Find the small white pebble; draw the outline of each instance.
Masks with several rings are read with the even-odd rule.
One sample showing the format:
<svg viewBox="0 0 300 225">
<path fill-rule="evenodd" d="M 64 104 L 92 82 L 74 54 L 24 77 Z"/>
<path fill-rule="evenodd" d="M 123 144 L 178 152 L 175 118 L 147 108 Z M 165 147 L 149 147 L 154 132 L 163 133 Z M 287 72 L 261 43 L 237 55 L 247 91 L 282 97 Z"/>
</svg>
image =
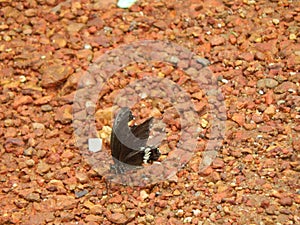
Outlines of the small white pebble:
<svg viewBox="0 0 300 225">
<path fill-rule="evenodd" d="M 231 187 L 235 187 L 236 185 L 236 183 L 235 182 L 231 182 L 230 185 Z"/>
<path fill-rule="evenodd" d="M 106 26 L 102 29 L 104 29 L 104 32 L 111 32 L 113 29 L 110 27 Z"/>
<path fill-rule="evenodd" d="M 222 26 L 222 24 L 218 23 L 217 26 L 219 28 L 223 27 Z"/>
<path fill-rule="evenodd" d="M 144 190 L 143 189 L 140 193 L 140 196 L 142 200 L 144 200 L 148 198 L 149 196 L 149 194 Z"/>
<path fill-rule="evenodd" d="M 221 78 L 221 82 L 225 84 L 227 84 L 229 81 L 228 80 L 223 78 L 222 80 Z"/>
<path fill-rule="evenodd" d="M 147 96 L 148 95 L 144 92 L 139 95 L 141 99 L 145 99 Z"/>
<path fill-rule="evenodd" d="M 263 96 L 264 92 L 263 90 L 259 90 L 258 92 L 261 96 L 262 94 Z"/>
<path fill-rule="evenodd" d="M 88 146 L 90 151 L 93 152 L 97 152 L 102 150 L 102 139 L 98 138 L 89 138 L 88 141 Z"/>
<path fill-rule="evenodd" d="M 95 103 L 91 101 L 87 101 L 85 104 L 86 108 L 93 107 L 95 107 Z"/>
<path fill-rule="evenodd" d="M 292 40 L 296 40 L 297 38 L 298 37 L 294 34 L 292 32 L 289 36 L 289 39 Z"/>
<path fill-rule="evenodd" d="M 11 41 L 11 37 L 7 35 L 4 35 L 3 38 L 3 40 L 8 41 L 6 42 Z"/>
<path fill-rule="evenodd" d="M 274 25 L 278 25 L 280 21 L 279 19 L 273 19 L 272 21 Z"/>
<path fill-rule="evenodd" d="M 206 34 L 210 35 L 211 33 L 211 31 L 207 31 Z"/>
<path fill-rule="evenodd" d="M 39 58 L 44 59 L 47 57 L 44 55 L 43 55 Z"/>
<path fill-rule="evenodd" d="M 184 212 L 182 209 L 178 209 L 176 213 L 175 214 L 180 217 L 183 216 Z"/>
<path fill-rule="evenodd" d="M 118 7 L 121 8 L 128 8 L 132 6 L 137 0 L 119 0 L 117 4 Z"/>
<path fill-rule="evenodd" d="M 194 210 L 192 210 L 195 217 L 196 216 L 197 216 L 202 212 L 198 209 Z"/>
<path fill-rule="evenodd" d="M 84 49 L 92 49 L 92 46 L 89 44 L 85 44 L 84 47 Z"/>
<path fill-rule="evenodd" d="M 277 105 L 280 105 L 285 103 L 287 101 L 283 100 L 278 100 L 277 103 Z"/>
<path fill-rule="evenodd" d="M 22 76 L 19 76 L 20 82 L 23 83 L 27 81 L 26 77 L 24 75 L 20 75 Z"/>
<path fill-rule="evenodd" d="M 192 221 L 192 217 L 187 217 L 185 218 L 184 218 L 183 222 L 186 223 L 191 223 Z"/>
</svg>

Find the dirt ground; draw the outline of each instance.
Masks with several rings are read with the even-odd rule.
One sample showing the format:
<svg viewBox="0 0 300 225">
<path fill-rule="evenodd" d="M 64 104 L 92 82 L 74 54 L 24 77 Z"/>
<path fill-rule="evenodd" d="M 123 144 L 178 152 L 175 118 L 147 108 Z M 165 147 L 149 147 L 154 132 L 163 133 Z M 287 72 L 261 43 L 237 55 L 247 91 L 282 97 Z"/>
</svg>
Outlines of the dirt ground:
<svg viewBox="0 0 300 225">
<path fill-rule="evenodd" d="M 140 0 L 128 9 L 118 8 L 115 1 L 88 0 L 30 0 L 22 1 L 0 0 L 0 219 L 0 224 L 186 224 L 206 225 L 215 224 L 225 225 L 236 224 L 279 225 L 300 224 L 300 42 L 300 2 L 295 0 Z M 159 147 L 162 153 L 160 163 L 171 157 L 178 158 L 183 167 L 167 179 L 144 186 L 131 186 L 110 182 L 103 174 L 103 167 L 90 159 L 85 140 L 77 137 L 77 130 L 84 134 L 89 128 L 89 121 L 94 123 L 98 134 L 103 140 L 103 147 L 109 154 L 109 139 L 112 123 L 112 110 L 127 102 L 140 101 L 131 106 L 137 122 L 152 116 L 163 123 L 166 136 Z M 165 80 L 187 94 L 194 106 L 198 125 L 201 129 L 193 154 L 189 159 L 187 152 L 175 151 L 179 138 L 183 138 L 184 147 L 191 145 L 183 131 L 192 132 L 172 105 L 180 98 L 169 101 L 167 96 L 177 89 L 166 90 L 165 99 L 152 99 L 146 97 L 155 91 L 155 87 L 130 86 L 134 81 L 149 77 L 156 85 Z M 211 84 L 216 84 L 221 93 L 215 96 L 213 106 L 217 101 L 225 105 L 210 114 L 209 88 Z M 95 101 L 84 104 L 77 100 L 95 90 L 89 87 L 105 83 Z M 154 39 L 155 48 L 141 53 L 136 47 L 128 54 L 135 42 Z M 209 75 L 201 76 L 202 88 L 193 79 L 207 62 L 201 57 L 210 60 Z M 212 162 L 205 158 L 208 143 L 220 142 L 221 146 L 210 151 Z M 156 62 L 139 62 L 138 59 L 150 56 L 156 59 L 170 61 Z M 140 92 L 140 100 L 129 94 L 142 89 L 148 93 Z M 165 43 L 173 43 L 180 47 L 171 50 Z M 213 117 L 219 118 L 224 126 L 215 123 Z M 153 171 L 158 175 L 168 170 L 167 166 L 160 171 Z M 86 77 L 87 71 L 101 75 Z M 190 106 L 181 102 L 181 107 L 188 111 Z M 126 89 L 125 98 L 118 98 L 119 94 Z M 128 59 L 136 59 L 135 63 L 127 65 Z M 207 165 L 199 170 L 204 160 Z M 121 46 L 131 46 L 120 51 Z M 105 81 L 107 74 L 113 75 Z"/>
</svg>

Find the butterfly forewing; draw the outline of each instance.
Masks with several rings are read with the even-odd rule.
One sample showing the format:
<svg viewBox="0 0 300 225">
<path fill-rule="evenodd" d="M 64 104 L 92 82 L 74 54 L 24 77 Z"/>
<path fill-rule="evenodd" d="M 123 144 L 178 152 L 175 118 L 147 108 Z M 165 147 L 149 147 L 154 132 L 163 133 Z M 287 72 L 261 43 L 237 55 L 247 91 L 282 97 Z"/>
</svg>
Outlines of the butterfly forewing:
<svg viewBox="0 0 300 225">
<path fill-rule="evenodd" d="M 124 139 L 128 138 L 126 137 L 130 130 L 129 131 L 128 122 L 129 120 L 132 115 L 129 109 L 127 108 L 121 108 L 115 119 L 113 126 L 111 137 L 111 144 L 110 142 L 111 148 L 112 156 L 117 159 L 119 160 L 120 156 L 120 155 L 126 146 L 125 147 L 123 143 L 122 145 L 122 141 L 123 137 Z M 120 138 L 121 136 L 122 138 L 122 139 Z"/>
<path fill-rule="evenodd" d="M 146 120 L 146 121 L 139 125 L 135 125 L 131 127 L 131 131 L 134 135 L 136 137 L 140 140 L 143 140 L 138 143 L 141 143 L 141 145 L 137 147 L 144 147 L 146 144 L 149 137 L 151 124 L 152 124 L 153 117 L 150 118 Z"/>
</svg>

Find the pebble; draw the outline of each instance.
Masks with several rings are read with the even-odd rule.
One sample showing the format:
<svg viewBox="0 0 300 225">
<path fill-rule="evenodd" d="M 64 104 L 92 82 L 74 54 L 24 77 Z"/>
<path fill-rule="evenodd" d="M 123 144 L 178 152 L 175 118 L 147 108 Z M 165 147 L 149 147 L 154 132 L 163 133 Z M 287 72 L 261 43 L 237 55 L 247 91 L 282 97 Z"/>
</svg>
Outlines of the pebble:
<svg viewBox="0 0 300 225">
<path fill-rule="evenodd" d="M 182 209 L 178 209 L 176 213 L 176 216 L 181 217 L 184 215 L 184 211 Z"/>
<path fill-rule="evenodd" d="M 281 199 L 280 197 L 279 203 L 283 206 L 292 206 L 293 202 L 292 198 L 288 197 L 282 197 Z"/>
<path fill-rule="evenodd" d="M 101 205 L 94 205 L 90 207 L 90 212 L 95 215 L 101 215 L 103 212 L 103 206 Z"/>
<path fill-rule="evenodd" d="M 78 198 L 84 197 L 84 196 L 88 194 L 88 191 L 85 189 L 81 191 L 75 191 L 75 197 Z"/>
<path fill-rule="evenodd" d="M 245 123 L 245 117 L 243 113 L 234 113 L 232 117 L 232 120 L 239 124 L 241 126 L 243 126 Z"/>
<path fill-rule="evenodd" d="M 183 219 L 183 223 L 189 223 L 189 225 L 192 221 L 192 217 L 187 217 Z"/>
<path fill-rule="evenodd" d="M 108 220 L 113 223 L 118 224 L 125 224 L 128 220 L 128 218 L 122 213 L 111 213 L 113 214 L 109 214 L 107 217 Z"/>
<path fill-rule="evenodd" d="M 56 64 L 45 66 L 41 68 L 42 77 L 41 84 L 44 88 L 52 87 L 62 82 L 68 78 L 73 72 L 73 68 L 70 66 L 65 65 L 57 63 Z"/>
<path fill-rule="evenodd" d="M 66 28 L 68 32 L 72 35 L 79 32 L 85 25 L 83 23 L 71 22 Z"/>
<path fill-rule="evenodd" d="M 84 47 L 84 49 L 88 49 L 88 50 L 92 49 L 92 46 L 89 44 L 85 44 Z"/>
<path fill-rule="evenodd" d="M 216 168 L 223 168 L 224 166 L 225 165 L 223 160 L 219 158 L 217 158 L 213 161 L 212 168 L 218 169 Z"/>
<path fill-rule="evenodd" d="M 43 105 L 41 106 L 41 110 L 44 112 L 48 112 L 53 110 L 52 106 L 48 104 Z"/>
<path fill-rule="evenodd" d="M 209 122 L 206 120 L 202 118 L 200 121 L 200 124 L 202 128 L 206 128 L 208 126 Z"/>
<path fill-rule="evenodd" d="M 12 119 L 5 119 L 4 122 L 5 127 L 10 127 L 14 125 L 14 123 Z"/>
<path fill-rule="evenodd" d="M 297 39 L 297 35 L 293 33 L 292 33 L 289 35 L 289 39 L 292 40 L 296 40 Z"/>
<path fill-rule="evenodd" d="M 28 159 L 30 160 L 26 160 L 25 162 L 28 167 L 33 167 L 35 165 L 35 161 L 32 159 Z"/>
<path fill-rule="evenodd" d="M 212 46 L 216 46 L 223 45 L 225 43 L 225 39 L 221 36 L 213 36 L 210 40 L 210 42 Z"/>
<path fill-rule="evenodd" d="M 208 59 L 204 58 L 197 58 L 196 61 L 200 64 L 205 67 L 211 64 L 211 63 Z"/>
<path fill-rule="evenodd" d="M 97 221 L 101 221 L 102 218 L 100 216 L 92 215 L 87 215 L 84 220 L 89 224 L 96 224 Z"/>
<path fill-rule="evenodd" d="M 47 164 L 42 161 L 38 163 L 36 172 L 40 174 L 41 175 L 42 175 L 48 172 L 49 170 L 50 172 L 51 167 Z"/>
<path fill-rule="evenodd" d="M 77 201 L 76 201 L 74 196 L 68 195 L 70 196 L 62 195 L 58 195 L 54 197 L 55 202 L 55 206 L 56 210 L 69 210 L 74 209 L 77 205 Z"/>
<path fill-rule="evenodd" d="M 33 102 L 33 100 L 31 96 L 18 96 L 20 97 L 16 97 L 12 105 L 13 108 L 16 109 L 20 106 L 23 105 L 29 104 Z"/>
<path fill-rule="evenodd" d="M 276 79 L 268 78 L 263 78 L 265 79 L 261 79 L 257 81 L 257 88 L 261 89 L 264 88 L 276 88 L 274 87 L 278 86 L 278 81 L 274 80 Z"/>
<path fill-rule="evenodd" d="M 109 126 L 103 126 L 102 128 L 98 133 L 101 139 L 102 138 L 104 140 L 109 141 L 112 130 L 113 129 Z"/>
<path fill-rule="evenodd" d="M 249 62 L 252 62 L 254 59 L 254 55 L 252 53 L 248 52 L 244 53 L 243 53 L 238 56 L 239 59 Z"/>
<path fill-rule="evenodd" d="M 280 21 L 279 19 L 274 18 L 272 21 L 274 25 L 278 25 Z"/>
<path fill-rule="evenodd" d="M 284 82 L 279 85 L 274 89 L 274 93 L 279 94 L 285 93 L 289 90 L 297 90 L 297 85 L 295 83 L 288 81 L 286 81 Z"/>
<path fill-rule="evenodd" d="M 276 113 L 276 107 L 273 105 L 268 106 L 265 110 L 264 113 L 265 114 L 272 116 Z"/>
<path fill-rule="evenodd" d="M 30 148 L 25 149 L 23 153 L 25 156 L 32 156 L 35 150 L 33 147 L 28 147 Z"/>
<path fill-rule="evenodd" d="M 27 80 L 26 76 L 22 75 L 19 77 L 21 83 L 25 83 Z"/>
<path fill-rule="evenodd" d="M 96 152 L 98 152 L 102 150 L 102 139 L 100 138 L 90 138 L 89 137 L 88 142 L 89 151 Z"/>
<path fill-rule="evenodd" d="M 55 120 L 61 122 L 63 124 L 67 124 L 72 122 L 73 117 L 72 110 L 72 106 L 70 105 L 65 105 L 57 109 L 55 116 Z"/>
<path fill-rule="evenodd" d="M 129 8 L 138 0 L 118 0 L 117 5 L 119 8 Z"/>
<path fill-rule="evenodd" d="M 40 196 L 40 194 L 36 193 L 29 193 L 29 194 L 25 196 L 25 198 L 27 201 L 34 202 L 40 202 L 41 201 Z"/>
<path fill-rule="evenodd" d="M 28 207 L 26 206 L 30 203 L 29 202 L 23 199 L 18 199 L 14 201 L 14 204 L 20 209 L 24 209 L 22 208 Z"/>
<path fill-rule="evenodd" d="M 32 123 L 33 130 L 34 129 L 40 129 L 44 130 L 45 129 L 45 125 L 41 123 Z"/>
<path fill-rule="evenodd" d="M 81 183 L 83 184 L 88 182 L 89 180 L 89 176 L 88 178 L 87 174 L 81 172 L 77 172 L 76 175 L 77 180 Z"/>
<path fill-rule="evenodd" d="M 228 80 L 223 78 L 222 80 L 221 78 L 221 82 L 225 84 L 227 84 L 229 81 Z"/>
<path fill-rule="evenodd" d="M 201 214 L 201 210 L 197 209 L 193 209 L 192 211 L 194 216 L 196 216 L 196 217 L 200 215 Z"/>
<path fill-rule="evenodd" d="M 169 62 L 175 65 L 177 65 L 178 61 L 179 63 L 179 58 L 175 56 L 171 56 L 169 59 Z"/>
<path fill-rule="evenodd" d="M 173 193 L 173 195 L 177 196 L 181 195 L 181 193 L 177 188 Z"/>
<path fill-rule="evenodd" d="M 149 196 L 149 194 L 144 190 L 143 189 L 140 193 L 140 198 L 143 200 L 147 199 Z"/>
</svg>

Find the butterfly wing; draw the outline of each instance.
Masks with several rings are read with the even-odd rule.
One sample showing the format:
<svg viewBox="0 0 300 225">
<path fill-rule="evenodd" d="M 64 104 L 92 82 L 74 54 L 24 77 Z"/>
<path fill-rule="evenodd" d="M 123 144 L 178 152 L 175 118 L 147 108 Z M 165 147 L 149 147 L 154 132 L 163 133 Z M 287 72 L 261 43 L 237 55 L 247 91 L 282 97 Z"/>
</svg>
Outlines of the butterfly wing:
<svg viewBox="0 0 300 225">
<path fill-rule="evenodd" d="M 150 130 L 153 118 L 151 117 L 145 121 L 141 124 L 130 127 L 131 132 L 132 132 L 135 137 L 136 138 L 132 140 L 133 145 L 137 147 L 138 148 L 132 149 L 131 150 L 131 151 L 126 154 L 122 154 L 122 161 L 132 165 L 142 165 L 144 157 L 144 151 L 140 149 L 146 146 L 148 138 L 149 138 Z"/>
<path fill-rule="evenodd" d="M 122 147 L 121 141 L 118 138 L 116 132 L 116 130 L 119 130 L 120 133 L 126 133 L 126 128 L 128 128 L 128 125 L 127 125 L 129 117 L 130 117 L 130 111 L 129 111 L 125 108 L 121 108 L 114 121 L 113 127 L 112 129 L 110 147 L 111 145 L 111 153 L 114 158 L 119 159 L 119 157 Z"/>
<path fill-rule="evenodd" d="M 143 141 L 139 141 L 140 146 L 138 146 L 140 150 L 140 148 L 145 146 L 149 137 L 151 124 L 152 124 L 153 117 L 152 117 L 148 119 L 141 124 L 139 125 L 135 125 L 131 127 L 131 131 L 134 135 L 136 137 L 140 140 L 142 140 Z"/>
</svg>

